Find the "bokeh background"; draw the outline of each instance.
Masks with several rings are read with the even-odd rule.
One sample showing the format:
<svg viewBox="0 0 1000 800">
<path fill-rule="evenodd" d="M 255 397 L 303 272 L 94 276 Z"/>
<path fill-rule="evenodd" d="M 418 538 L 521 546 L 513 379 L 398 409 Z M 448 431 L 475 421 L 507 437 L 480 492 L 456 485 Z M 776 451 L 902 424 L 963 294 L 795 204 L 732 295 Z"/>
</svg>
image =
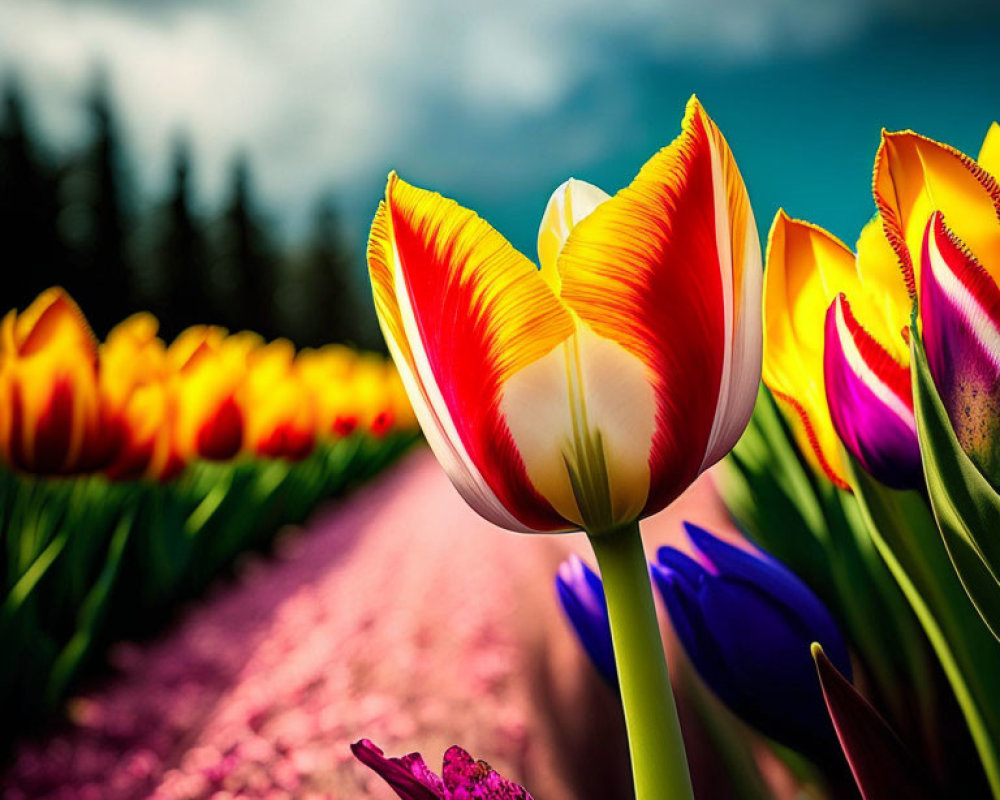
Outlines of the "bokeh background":
<svg viewBox="0 0 1000 800">
<path fill-rule="evenodd" d="M 367 227 L 389 168 L 475 208 L 532 257 L 537 220 L 551 190 L 570 174 L 612 190 L 626 183 L 650 154 L 674 138 L 687 96 L 696 91 L 730 140 L 751 192 L 763 236 L 777 207 L 827 227 L 850 244 L 873 210 L 869 192 L 871 165 L 881 127 L 916 129 L 974 153 L 989 122 L 1000 115 L 1000 5 L 990 0 L 813 0 L 617 0 L 513 0 L 500 4 L 394 0 L 173 0 L 169 2 L 0 0 L 0 238 L 4 243 L 4 306 L 21 305 L 53 281 L 68 286 L 100 330 L 139 307 L 159 312 L 167 336 L 190 322 L 211 322 L 289 336 L 302 346 L 338 339 L 379 346 L 364 277 L 363 253 Z"/>
</svg>

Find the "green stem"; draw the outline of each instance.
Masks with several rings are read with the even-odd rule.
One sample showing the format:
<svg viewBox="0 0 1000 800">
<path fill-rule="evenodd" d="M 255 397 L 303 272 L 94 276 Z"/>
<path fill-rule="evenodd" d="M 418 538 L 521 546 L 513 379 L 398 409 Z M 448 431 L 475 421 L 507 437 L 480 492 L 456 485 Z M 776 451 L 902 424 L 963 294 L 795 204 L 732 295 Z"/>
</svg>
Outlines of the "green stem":
<svg viewBox="0 0 1000 800">
<path fill-rule="evenodd" d="M 676 708 L 654 607 L 648 570 L 638 526 L 636 522 L 623 528 L 589 537 L 601 572 L 609 611 L 614 652 L 628 736 L 636 800 L 693 800 L 693 792 Z"/>
</svg>

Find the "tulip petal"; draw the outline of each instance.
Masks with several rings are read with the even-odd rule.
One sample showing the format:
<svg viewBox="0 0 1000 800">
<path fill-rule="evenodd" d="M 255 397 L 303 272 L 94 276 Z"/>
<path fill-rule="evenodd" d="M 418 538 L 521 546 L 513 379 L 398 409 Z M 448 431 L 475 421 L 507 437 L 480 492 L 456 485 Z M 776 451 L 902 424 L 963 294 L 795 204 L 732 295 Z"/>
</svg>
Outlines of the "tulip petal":
<svg viewBox="0 0 1000 800">
<path fill-rule="evenodd" d="M 454 744 L 446 751 L 443 761 L 442 777 L 450 800 L 524 800 L 533 800 L 524 788 L 501 776 L 484 761 L 474 759 L 466 750 Z"/>
<path fill-rule="evenodd" d="M 880 215 L 876 214 L 863 228 L 856 245 L 856 268 L 861 284 L 867 291 L 859 297 L 849 293 L 855 315 L 863 321 L 865 327 L 897 363 L 909 364 L 909 329 L 914 302 L 907 289 L 898 257 L 886 235 Z M 838 291 L 848 291 L 845 286 Z"/>
<path fill-rule="evenodd" d="M 1000 430 L 1000 287 L 948 228 L 942 214 L 936 212 L 928 223 L 923 248 L 920 301 L 923 339 L 931 372 L 958 439 L 964 449 L 994 486 L 1000 485 L 1000 452 L 996 446 Z"/>
<path fill-rule="evenodd" d="M 989 270 L 994 280 L 1000 280 L 1000 185 L 986 170 L 966 155 L 951 147 L 908 131 L 884 134 L 876 159 L 873 185 L 876 203 L 881 213 L 887 235 L 898 255 L 910 293 L 915 295 L 919 282 L 919 272 L 925 226 L 933 211 L 938 209 L 947 217 L 955 232 Z"/>
<path fill-rule="evenodd" d="M 864 800 L 896 800 L 900 798 L 920 799 L 937 797 L 929 778 L 910 754 L 894 732 L 879 714 L 840 673 L 827 657 L 819 644 L 814 643 L 811 647 L 827 707 L 845 756 Z"/>
<path fill-rule="evenodd" d="M 601 580 L 580 558 L 573 554 L 559 566 L 555 583 L 560 604 L 576 631 L 579 639 L 598 672 L 609 684 L 617 685 L 617 671 L 615 663 L 607 604 Z"/>
<path fill-rule="evenodd" d="M 372 228 L 367 256 L 381 326 L 428 441 L 460 493 L 482 516 L 503 527 L 519 531 L 565 529 L 567 524 L 532 484 L 499 407 L 502 387 L 509 377 L 546 355 L 574 332 L 574 321 L 533 265 L 477 215 L 440 195 L 411 186 L 392 174 Z"/>
<path fill-rule="evenodd" d="M 823 229 L 803 221 L 791 219 L 779 210 L 770 232 L 764 281 L 764 347 L 763 380 L 776 398 L 790 414 L 799 446 L 814 468 L 826 474 L 835 485 L 848 488 L 842 450 L 827 405 L 823 367 L 824 333 L 823 321 L 825 312 L 837 290 L 863 294 L 852 253 L 848 247 Z"/>
<path fill-rule="evenodd" d="M 851 675 L 850 659 L 841 635 L 830 613 L 819 599 L 796 574 L 764 551 L 749 552 L 724 541 L 699 527 L 685 521 L 685 531 L 695 548 L 721 577 L 767 588 L 771 594 L 782 599 L 786 607 L 799 618 L 803 628 L 808 628 L 830 649 L 835 662 L 847 675 Z"/>
<path fill-rule="evenodd" d="M 900 364 L 856 321 L 845 294 L 840 294 L 831 304 L 826 316 L 826 343 L 824 355 L 824 370 L 827 401 L 833 424 L 845 446 L 859 460 L 866 471 L 888 487 L 900 489 L 921 487 L 924 483 L 913 406 L 909 366 Z"/>
<path fill-rule="evenodd" d="M 551 196 L 542 217 L 538 235 L 538 250 L 541 273 L 555 290 L 559 291 L 560 281 L 557 265 L 557 259 L 571 231 L 598 206 L 610 197 L 605 191 L 589 183 L 571 178 L 558 187 Z"/>
<path fill-rule="evenodd" d="M 980 166 L 996 179 L 1000 179 L 1000 124 L 993 121 L 983 141 L 977 160 Z"/>
<path fill-rule="evenodd" d="M 655 391 L 655 435 L 649 458 L 651 482 L 645 513 L 653 513 L 674 498 L 695 476 L 730 448 L 751 414 L 759 377 L 760 333 L 758 309 L 761 275 L 759 243 L 745 188 L 725 140 L 695 98 L 691 99 L 678 138 L 647 162 L 632 183 L 598 207 L 572 230 L 558 259 L 562 300 L 600 336 L 617 343 L 643 363 Z"/>
<path fill-rule="evenodd" d="M 363 739 L 351 745 L 351 749 L 356 758 L 383 778 L 402 800 L 444 800 L 448 796 L 442 780 L 429 769 L 419 753 L 414 753 L 401 757 L 386 757 L 381 749 L 368 739 Z"/>
<path fill-rule="evenodd" d="M 533 486 L 565 518 L 594 534 L 615 528 L 641 516 L 650 492 L 650 455 L 656 423 L 656 399 L 643 362 L 616 343 L 595 334 L 586 324 L 580 324 L 577 333 L 544 357 L 511 377 L 503 388 L 501 410 Z"/>
</svg>

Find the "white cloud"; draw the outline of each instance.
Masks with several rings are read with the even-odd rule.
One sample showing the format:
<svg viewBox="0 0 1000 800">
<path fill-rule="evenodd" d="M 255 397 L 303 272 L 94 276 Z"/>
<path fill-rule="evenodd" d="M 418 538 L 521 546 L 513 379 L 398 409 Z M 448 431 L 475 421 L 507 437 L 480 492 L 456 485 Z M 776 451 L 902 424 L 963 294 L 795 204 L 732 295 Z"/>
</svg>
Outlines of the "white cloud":
<svg viewBox="0 0 1000 800">
<path fill-rule="evenodd" d="M 325 185 L 353 186 L 406 151 L 407 143 L 458 116 L 488 125 L 521 114 L 538 114 L 593 78 L 623 49 L 654 59 L 694 58 L 723 62 L 759 58 L 776 50 L 837 44 L 865 25 L 872 5 L 861 0 L 689 0 L 512 0 L 495 4 L 456 0 L 273 0 L 135 5 L 37 0 L 0 0 L 0 67 L 15 66 L 38 103 L 47 134 L 67 141 L 79 133 L 78 101 L 98 61 L 107 66 L 141 177 L 158 182 L 165 172 L 166 145 L 177 130 L 187 130 L 196 146 L 203 186 L 216 196 L 228 158 L 240 146 L 253 156 L 268 198 L 295 213 Z M 591 131 L 576 140 L 598 147 L 602 133 Z"/>
</svg>

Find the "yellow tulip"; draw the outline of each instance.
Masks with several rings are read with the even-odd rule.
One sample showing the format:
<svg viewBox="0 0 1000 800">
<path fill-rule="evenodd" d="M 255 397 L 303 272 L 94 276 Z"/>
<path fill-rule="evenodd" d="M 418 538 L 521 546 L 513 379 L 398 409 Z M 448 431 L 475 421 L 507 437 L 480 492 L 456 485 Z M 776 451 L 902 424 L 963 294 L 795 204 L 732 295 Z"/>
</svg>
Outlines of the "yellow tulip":
<svg viewBox="0 0 1000 800">
<path fill-rule="evenodd" d="M 903 278 L 878 217 L 865 226 L 858 241 L 856 255 L 838 239 L 818 226 L 791 218 L 779 210 L 769 235 L 764 282 L 764 343 L 763 380 L 782 406 L 805 457 L 837 486 L 847 488 L 845 457 L 838 429 L 847 437 L 856 456 L 877 463 L 870 439 L 870 426 L 879 414 L 873 407 L 856 408 L 870 394 L 885 398 L 906 418 L 902 424 L 913 432 L 912 444 L 908 439 L 902 445 L 909 455 L 901 469 L 907 482 L 913 475 L 912 458 L 916 444 L 908 377 L 909 350 L 904 334 L 909 322 L 911 304 Z M 828 378 L 836 379 L 839 392 L 831 390 Z"/>
<path fill-rule="evenodd" d="M 246 428 L 245 448 L 255 455 L 274 458 L 302 459 L 311 452 L 315 443 L 317 419 L 314 399 L 298 370 L 293 346 L 288 340 L 278 340 L 252 350 L 247 356 L 247 376 L 245 390 Z"/>
</svg>

